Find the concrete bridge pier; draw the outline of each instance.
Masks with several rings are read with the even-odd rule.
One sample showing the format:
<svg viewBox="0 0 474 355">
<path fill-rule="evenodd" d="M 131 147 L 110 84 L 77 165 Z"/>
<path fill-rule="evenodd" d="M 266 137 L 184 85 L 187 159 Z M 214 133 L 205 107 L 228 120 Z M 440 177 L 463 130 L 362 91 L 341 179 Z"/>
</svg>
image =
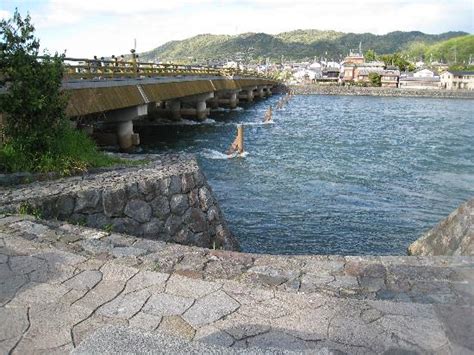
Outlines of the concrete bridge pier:
<svg viewBox="0 0 474 355">
<path fill-rule="evenodd" d="M 265 86 L 263 90 L 264 90 L 264 93 L 266 97 L 272 96 L 272 90 L 271 92 L 272 86 L 270 85 L 266 85 L 268 86 Z"/>
<path fill-rule="evenodd" d="M 121 150 L 125 151 L 130 150 L 133 146 L 137 146 L 140 142 L 139 135 L 133 131 L 133 120 L 137 119 L 141 116 L 143 116 L 147 114 L 148 105 L 146 104 L 110 111 L 106 113 L 106 118 L 109 123 L 115 125 L 116 129 L 117 140 Z"/>
<path fill-rule="evenodd" d="M 181 114 L 184 115 L 191 116 L 197 120 L 201 121 L 205 120 L 208 116 L 210 111 L 207 107 L 206 102 L 214 98 L 214 91 L 209 93 L 202 94 L 181 98 L 181 102 L 185 104 L 190 104 L 195 106 L 195 108 L 181 108 Z"/>
<path fill-rule="evenodd" d="M 235 90 L 231 91 L 215 92 L 215 98 L 207 102 L 211 105 L 211 108 L 217 108 L 220 106 L 225 106 L 234 109 L 237 107 L 239 101 L 238 96 L 238 94 L 240 90 Z"/>
<path fill-rule="evenodd" d="M 198 101 L 196 104 L 196 116 L 197 120 L 204 120 L 206 119 L 208 115 L 206 101 L 204 100 L 202 101 Z"/>
<path fill-rule="evenodd" d="M 172 119 L 176 121 L 178 121 L 182 119 L 181 114 L 181 102 L 178 100 L 167 101 L 168 109 L 170 110 Z"/>
<path fill-rule="evenodd" d="M 241 91 L 238 96 L 239 101 L 240 100 L 244 100 L 248 102 L 252 102 L 254 97 L 254 89 L 255 91 L 256 87 L 249 87 L 251 88 L 246 88 Z"/>
<path fill-rule="evenodd" d="M 239 100 L 237 94 L 237 92 L 232 92 L 230 95 L 229 101 L 229 105 L 231 109 L 235 109 L 237 107 Z"/>
<path fill-rule="evenodd" d="M 215 96 L 214 98 L 208 100 L 207 102 L 207 106 L 208 106 L 212 109 L 218 109 L 219 107 L 219 103 L 218 98 L 215 93 L 216 98 Z"/>
<path fill-rule="evenodd" d="M 254 91 L 254 97 L 260 98 L 264 98 L 266 96 L 264 90 L 264 86 L 258 86 Z"/>
</svg>

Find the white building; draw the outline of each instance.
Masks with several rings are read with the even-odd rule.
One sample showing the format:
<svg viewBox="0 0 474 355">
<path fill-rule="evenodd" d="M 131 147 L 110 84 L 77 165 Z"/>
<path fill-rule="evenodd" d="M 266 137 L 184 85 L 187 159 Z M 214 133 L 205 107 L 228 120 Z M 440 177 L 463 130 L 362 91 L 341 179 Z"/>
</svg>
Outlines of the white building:
<svg viewBox="0 0 474 355">
<path fill-rule="evenodd" d="M 466 90 L 474 90 L 474 71 L 445 71 L 441 76 L 441 88 L 451 90 L 465 89 Z"/>
<path fill-rule="evenodd" d="M 316 77 L 316 73 L 313 71 L 306 69 L 301 69 L 303 70 L 299 70 L 294 73 L 293 76 L 296 80 L 300 82 L 310 80 L 314 80 Z"/>
<path fill-rule="evenodd" d="M 413 76 L 416 78 L 430 78 L 435 77 L 435 73 L 432 71 L 427 69 L 423 69 L 414 73 Z"/>
<path fill-rule="evenodd" d="M 309 66 L 309 70 L 315 73 L 314 78 L 321 78 L 322 76 L 322 67 L 320 63 L 314 62 Z"/>
</svg>

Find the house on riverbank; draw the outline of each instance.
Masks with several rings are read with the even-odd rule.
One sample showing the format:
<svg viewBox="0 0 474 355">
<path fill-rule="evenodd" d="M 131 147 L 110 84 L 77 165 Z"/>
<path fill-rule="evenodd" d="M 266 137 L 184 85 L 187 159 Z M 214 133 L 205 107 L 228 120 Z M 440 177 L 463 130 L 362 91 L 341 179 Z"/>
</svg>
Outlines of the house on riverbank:
<svg viewBox="0 0 474 355">
<path fill-rule="evenodd" d="M 451 90 L 456 90 L 460 89 L 469 90 L 474 90 L 474 71 L 445 71 L 441 76 L 441 88 Z"/>
<path fill-rule="evenodd" d="M 421 69 L 414 73 L 405 73 L 401 75 L 399 82 L 399 88 L 404 89 L 440 89 L 440 78 L 436 72 L 426 69 Z"/>
</svg>

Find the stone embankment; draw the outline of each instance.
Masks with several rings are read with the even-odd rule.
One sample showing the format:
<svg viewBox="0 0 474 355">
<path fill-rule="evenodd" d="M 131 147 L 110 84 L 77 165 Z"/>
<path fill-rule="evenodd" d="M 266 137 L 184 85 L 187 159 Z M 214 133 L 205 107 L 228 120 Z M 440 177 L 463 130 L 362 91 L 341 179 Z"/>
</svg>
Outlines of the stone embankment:
<svg viewBox="0 0 474 355">
<path fill-rule="evenodd" d="M 474 99 L 474 91 L 464 90 L 447 90 L 425 89 L 406 89 L 388 88 L 368 87 L 346 86 L 307 84 L 309 85 L 293 85 L 289 87 L 294 94 L 301 95 L 310 95 L 314 94 L 319 95 L 335 95 L 358 96 L 369 96 L 392 97 L 417 97 L 440 98 L 465 99 Z"/>
<path fill-rule="evenodd" d="M 408 255 L 421 255 L 425 256 L 436 255 L 467 255 L 474 256 L 474 198 L 462 204 L 446 218 L 416 241 L 409 246 L 408 251 Z"/>
<path fill-rule="evenodd" d="M 136 236 L 210 248 L 220 248 L 228 250 L 235 250 L 239 248 L 237 240 L 230 233 L 216 199 L 195 159 L 190 156 L 177 155 L 173 156 L 162 156 L 143 166 L 125 169 L 100 172 L 93 174 L 50 181 L 37 182 L 17 187 L 0 187 L 0 213 L 24 213 L 38 215 L 45 219 L 59 219 L 102 229 L 125 233 Z"/>
</svg>

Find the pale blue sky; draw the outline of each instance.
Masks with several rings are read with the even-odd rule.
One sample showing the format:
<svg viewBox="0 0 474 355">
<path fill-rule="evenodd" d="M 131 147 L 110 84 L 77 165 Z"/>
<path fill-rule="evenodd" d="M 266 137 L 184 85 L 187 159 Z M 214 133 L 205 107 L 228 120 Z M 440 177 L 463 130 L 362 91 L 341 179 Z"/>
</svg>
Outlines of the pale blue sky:
<svg viewBox="0 0 474 355">
<path fill-rule="evenodd" d="M 369 32 L 381 34 L 397 30 L 407 31 L 418 30 L 427 33 L 439 33 L 452 30 L 459 30 L 472 33 L 474 29 L 474 2 L 470 0 L 325 0 L 321 1 L 313 0 L 163 0 L 138 1 L 106 0 L 93 1 L 89 0 L 0 0 L 0 17 L 9 17 L 17 6 L 21 13 L 30 12 L 42 45 L 52 51 L 67 50 L 67 55 L 76 57 L 107 56 L 129 52 L 136 37 L 138 52 L 151 49 L 168 41 L 182 39 L 203 33 L 232 34 L 247 32 L 264 32 L 273 34 L 296 29 L 309 29 L 334 30 L 348 32 Z"/>
</svg>

